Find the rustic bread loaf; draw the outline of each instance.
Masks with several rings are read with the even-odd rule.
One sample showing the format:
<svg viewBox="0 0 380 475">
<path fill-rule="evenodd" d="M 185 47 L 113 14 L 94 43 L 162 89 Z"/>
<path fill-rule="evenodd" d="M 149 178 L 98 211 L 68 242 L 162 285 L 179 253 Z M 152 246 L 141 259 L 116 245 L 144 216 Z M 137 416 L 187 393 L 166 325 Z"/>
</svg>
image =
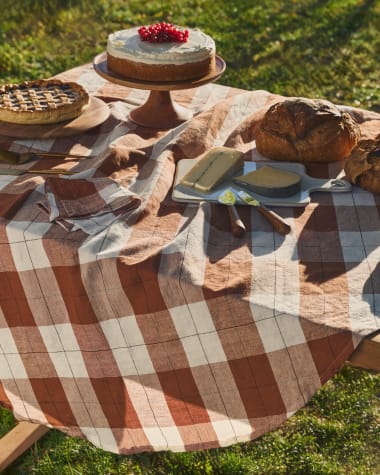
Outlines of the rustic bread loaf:
<svg viewBox="0 0 380 475">
<path fill-rule="evenodd" d="M 353 150 L 347 159 L 344 169 L 348 180 L 352 183 L 358 185 L 368 191 L 375 193 L 380 193 L 380 133 L 375 139 L 361 140 Z"/>
<path fill-rule="evenodd" d="M 302 162 L 331 162 L 345 159 L 357 143 L 360 136 L 360 128 L 348 113 L 342 111 L 332 103 L 325 100 L 301 98 L 290 98 L 272 105 L 265 114 L 261 123 L 256 132 L 256 146 L 258 151 L 266 157 L 274 160 Z"/>
</svg>

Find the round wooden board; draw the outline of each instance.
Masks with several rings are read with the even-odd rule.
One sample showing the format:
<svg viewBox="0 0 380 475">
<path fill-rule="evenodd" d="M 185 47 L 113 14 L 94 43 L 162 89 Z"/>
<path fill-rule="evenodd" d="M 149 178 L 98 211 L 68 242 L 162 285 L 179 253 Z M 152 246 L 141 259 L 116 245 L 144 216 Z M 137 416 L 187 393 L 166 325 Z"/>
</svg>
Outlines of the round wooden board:
<svg viewBox="0 0 380 475">
<path fill-rule="evenodd" d="M 88 107 L 84 110 L 80 116 L 72 120 L 54 124 L 40 125 L 10 124 L 10 123 L 0 122 L 0 136 L 4 136 L 16 138 L 50 138 L 63 137 L 77 135 L 101 124 L 107 120 L 110 114 L 110 110 L 107 104 L 97 97 L 91 97 Z"/>
</svg>

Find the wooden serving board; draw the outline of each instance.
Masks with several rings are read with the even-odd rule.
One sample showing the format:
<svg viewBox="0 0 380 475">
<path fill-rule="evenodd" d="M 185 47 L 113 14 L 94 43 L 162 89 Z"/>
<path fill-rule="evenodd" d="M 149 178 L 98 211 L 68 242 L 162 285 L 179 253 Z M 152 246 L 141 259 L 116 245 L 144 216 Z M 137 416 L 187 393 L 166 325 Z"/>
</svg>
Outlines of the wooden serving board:
<svg viewBox="0 0 380 475">
<path fill-rule="evenodd" d="M 231 188 L 235 193 L 244 189 L 257 199 L 263 204 L 270 206 L 284 206 L 299 207 L 306 206 L 310 201 L 310 194 L 314 191 L 341 192 L 346 192 L 351 191 L 352 187 L 347 181 L 340 179 L 319 179 L 313 178 L 307 174 L 304 165 L 299 163 L 266 161 L 258 162 L 248 161 L 244 163 L 244 175 L 263 166 L 269 166 L 278 168 L 296 173 L 301 176 L 301 188 L 300 192 L 285 198 L 272 198 L 260 195 L 234 183 L 232 177 L 219 185 L 211 193 L 202 193 L 191 188 L 185 187 L 179 184 L 180 180 L 189 169 L 195 164 L 197 159 L 183 159 L 178 162 L 177 166 L 172 195 L 173 201 L 192 203 L 198 203 L 201 201 L 208 201 L 217 202 L 221 192 L 227 188 Z M 236 204 L 243 205 L 247 205 L 237 197 L 238 199 Z M 241 170 L 236 176 L 242 175 Z"/>
<path fill-rule="evenodd" d="M 80 116 L 72 120 L 54 124 L 38 125 L 13 124 L 4 122 L 0 122 L 0 135 L 15 138 L 51 138 L 71 136 L 80 134 L 88 130 L 101 124 L 107 120 L 110 114 L 110 109 L 106 103 L 97 97 L 91 97 L 88 107 L 84 110 Z"/>
</svg>

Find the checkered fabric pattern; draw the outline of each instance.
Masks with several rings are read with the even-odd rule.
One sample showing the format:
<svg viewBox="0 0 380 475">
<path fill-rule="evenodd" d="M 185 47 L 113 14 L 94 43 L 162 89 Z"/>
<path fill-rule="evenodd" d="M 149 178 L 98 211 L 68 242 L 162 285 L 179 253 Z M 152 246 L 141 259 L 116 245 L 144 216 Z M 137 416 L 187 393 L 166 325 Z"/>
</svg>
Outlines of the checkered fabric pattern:
<svg viewBox="0 0 380 475">
<path fill-rule="evenodd" d="M 88 179 L 67 179 L 59 177 L 50 177 L 45 180 L 45 198 L 38 204 L 49 214 L 49 221 L 58 223 L 66 230 L 75 231 L 80 229 L 89 234 L 93 235 L 105 229 L 118 219 L 126 219 L 128 213 L 138 207 L 141 203 L 139 197 L 120 185 L 115 181 L 107 177 L 103 177 Z"/>
<path fill-rule="evenodd" d="M 138 197 L 142 203 L 130 217 L 117 220 L 92 236 L 80 230 L 68 232 L 53 221 L 37 204 L 44 199 L 44 178 L 30 175 L 0 176 L 0 401 L 20 419 L 34 421 L 86 439 L 106 450 L 121 454 L 162 450 L 184 451 L 211 448 L 251 440 L 275 428 L 306 403 L 321 386 L 338 371 L 362 338 L 379 328 L 380 302 L 380 197 L 354 187 L 353 193 L 313 193 L 311 203 L 305 207 L 275 209 L 291 224 L 292 232 L 284 237 L 274 232 L 270 224 L 253 208 L 239 207 L 248 232 L 242 239 L 232 237 L 227 212 L 222 206 L 205 202 L 195 205 L 171 201 L 171 189 L 177 160 L 195 157 L 213 146 L 228 145 L 244 151 L 246 161 L 253 158 L 255 125 L 269 105 L 280 97 L 265 91 L 243 91 L 214 84 L 172 93 L 173 99 L 194 110 L 194 119 L 167 132 L 141 128 L 127 119 L 128 112 L 147 98 L 148 91 L 130 89 L 104 81 L 88 64 L 60 74 L 61 79 L 77 81 L 109 104 L 112 113 L 108 121 L 80 136 L 40 140 L 3 140 L 1 147 L 16 151 L 49 150 L 95 155 L 95 159 L 58 161 L 55 157 L 22 165 L 47 168 L 57 166 L 80 172 L 79 178 L 111 178 Z M 364 134 L 379 129 L 380 116 L 356 110 Z M 310 167 L 309 173 L 319 177 L 340 175 L 341 163 Z"/>
</svg>

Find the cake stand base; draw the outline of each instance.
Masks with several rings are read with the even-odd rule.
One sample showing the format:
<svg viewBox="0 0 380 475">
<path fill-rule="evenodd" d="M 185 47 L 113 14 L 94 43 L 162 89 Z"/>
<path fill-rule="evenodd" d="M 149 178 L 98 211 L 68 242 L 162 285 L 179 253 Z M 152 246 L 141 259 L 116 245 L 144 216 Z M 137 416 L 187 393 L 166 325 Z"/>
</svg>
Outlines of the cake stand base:
<svg viewBox="0 0 380 475">
<path fill-rule="evenodd" d="M 165 91 L 151 90 L 147 100 L 143 105 L 132 110 L 129 115 L 130 120 L 145 127 L 153 128 L 166 129 L 175 127 L 192 118 L 193 114 L 192 111 L 180 105 L 173 101 L 171 96 L 170 91 Z"/>
<path fill-rule="evenodd" d="M 174 102 L 171 96 L 170 91 L 194 88 L 215 81 L 222 76 L 226 67 L 224 60 L 218 56 L 215 57 L 215 68 L 208 74 L 204 76 L 184 81 L 170 82 L 141 81 L 122 76 L 108 69 L 107 57 L 107 53 L 103 52 L 95 57 L 93 63 L 94 68 L 97 73 L 104 78 L 113 83 L 130 88 L 142 89 L 150 91 L 147 101 L 143 104 L 130 112 L 128 118 L 132 121 L 141 126 L 158 129 L 169 129 L 175 127 L 192 118 L 194 114 L 190 110 Z"/>
</svg>

